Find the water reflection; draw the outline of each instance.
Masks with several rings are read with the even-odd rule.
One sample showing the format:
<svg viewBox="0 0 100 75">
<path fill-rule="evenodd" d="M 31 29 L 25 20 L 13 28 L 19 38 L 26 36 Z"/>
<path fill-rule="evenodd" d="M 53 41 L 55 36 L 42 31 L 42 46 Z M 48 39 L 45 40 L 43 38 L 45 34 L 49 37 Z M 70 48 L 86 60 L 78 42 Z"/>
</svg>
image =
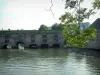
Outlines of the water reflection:
<svg viewBox="0 0 100 75">
<path fill-rule="evenodd" d="M 37 75 L 100 75 L 100 60 L 99 56 L 100 56 L 99 54 L 100 52 L 84 50 L 80 50 L 76 49 L 77 50 L 68 49 L 70 50 L 64 49 L 37 49 L 31 50 L 27 49 L 29 50 L 0 50 L 0 75 L 34 75 L 32 74 Z"/>
<path fill-rule="evenodd" d="M 7 50 L 2 50 L 4 51 L 0 51 L 0 59 L 4 59 L 6 62 L 9 58 L 9 51 Z"/>
</svg>

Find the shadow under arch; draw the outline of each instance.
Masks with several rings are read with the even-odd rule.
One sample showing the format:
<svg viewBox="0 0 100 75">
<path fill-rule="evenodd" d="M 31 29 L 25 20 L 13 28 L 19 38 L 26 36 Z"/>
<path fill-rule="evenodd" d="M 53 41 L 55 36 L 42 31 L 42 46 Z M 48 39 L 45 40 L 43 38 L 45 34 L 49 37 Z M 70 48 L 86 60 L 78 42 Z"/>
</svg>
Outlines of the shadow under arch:
<svg viewBox="0 0 100 75">
<path fill-rule="evenodd" d="M 47 44 L 41 44 L 41 48 L 49 48 L 49 45 Z"/>
<path fill-rule="evenodd" d="M 60 44 L 54 44 L 53 43 L 52 48 L 60 48 Z"/>
<path fill-rule="evenodd" d="M 38 48 L 37 44 L 31 44 L 30 43 L 29 48 Z"/>
<path fill-rule="evenodd" d="M 5 49 L 11 49 L 11 44 L 6 43 L 0 48 Z"/>
<path fill-rule="evenodd" d="M 7 45 L 9 44 L 5 44 L 1 47 L 4 49 L 7 49 Z"/>
</svg>

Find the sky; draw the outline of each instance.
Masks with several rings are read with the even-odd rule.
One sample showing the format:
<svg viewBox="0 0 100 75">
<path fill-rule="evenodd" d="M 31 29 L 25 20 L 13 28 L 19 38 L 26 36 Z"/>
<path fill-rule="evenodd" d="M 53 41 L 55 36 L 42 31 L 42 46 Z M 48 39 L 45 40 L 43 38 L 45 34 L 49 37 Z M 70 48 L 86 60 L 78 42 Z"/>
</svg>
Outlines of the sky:
<svg viewBox="0 0 100 75">
<path fill-rule="evenodd" d="M 60 16 L 65 13 L 66 10 L 64 9 L 65 5 L 65 1 L 63 0 L 64 1 L 60 0 L 53 0 L 53 5 L 52 10 L 54 14 L 54 19 L 51 12 L 49 11 L 45 11 L 49 9 L 51 5 L 50 0 L 0 0 L 0 31 L 3 27 L 4 30 L 10 29 L 14 30 L 19 29 L 30 30 L 37 29 L 39 28 L 41 24 L 46 24 L 44 25 L 50 26 L 54 24 L 54 23 L 58 23 L 60 22 L 59 19 Z M 90 17 L 90 19 L 84 21 L 87 22 L 93 23 L 93 21 L 94 21 L 98 18 L 100 18 L 100 10 L 99 10 L 96 12 L 98 13 Z M 85 7 L 91 8 L 91 2 L 93 2 L 93 0 L 85 0 L 83 4 L 80 6 Z"/>
</svg>

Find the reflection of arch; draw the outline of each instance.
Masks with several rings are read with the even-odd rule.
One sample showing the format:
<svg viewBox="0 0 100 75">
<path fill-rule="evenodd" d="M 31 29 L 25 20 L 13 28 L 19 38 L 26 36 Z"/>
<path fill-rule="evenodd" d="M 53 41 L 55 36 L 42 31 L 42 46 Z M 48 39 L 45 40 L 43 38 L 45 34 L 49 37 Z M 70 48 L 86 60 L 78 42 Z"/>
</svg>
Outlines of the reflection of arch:
<svg viewBox="0 0 100 75">
<path fill-rule="evenodd" d="M 60 46 L 60 44 L 53 44 L 52 47 L 55 48 L 59 48 Z"/>
<path fill-rule="evenodd" d="M 48 48 L 50 46 L 47 44 L 43 44 L 42 43 L 41 48 Z"/>
<path fill-rule="evenodd" d="M 30 43 L 29 48 L 37 48 L 37 45 L 35 44 L 31 44 Z"/>
</svg>

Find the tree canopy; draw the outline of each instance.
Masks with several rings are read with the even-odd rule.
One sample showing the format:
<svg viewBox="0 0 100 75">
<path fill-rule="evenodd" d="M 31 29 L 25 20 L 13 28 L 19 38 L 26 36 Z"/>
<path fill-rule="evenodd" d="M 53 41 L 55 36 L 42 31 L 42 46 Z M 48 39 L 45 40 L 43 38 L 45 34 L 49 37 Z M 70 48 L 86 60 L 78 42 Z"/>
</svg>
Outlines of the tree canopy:
<svg viewBox="0 0 100 75">
<path fill-rule="evenodd" d="M 48 30 L 48 27 L 46 25 L 42 24 L 39 29 L 40 30 Z"/>
<path fill-rule="evenodd" d="M 63 28 L 63 26 L 57 23 L 56 23 L 52 25 L 51 29 L 53 30 L 57 30 L 61 31 Z"/>
<path fill-rule="evenodd" d="M 84 46 L 88 41 L 89 38 L 94 38 L 95 36 L 95 32 L 96 32 L 95 28 L 91 26 L 92 27 L 88 27 L 81 30 L 78 29 L 78 25 L 74 23 L 70 24 L 61 24 L 65 27 L 64 28 L 62 32 L 64 39 L 64 43 L 69 46 L 80 47 L 84 47 Z M 79 32 L 80 32 L 80 33 L 79 34 Z"/>
<path fill-rule="evenodd" d="M 65 12 L 65 14 L 61 15 L 62 16 L 58 19 L 62 22 L 60 23 L 63 27 L 62 33 L 64 38 L 64 43 L 68 45 L 69 46 L 80 47 L 84 47 L 84 45 L 88 42 L 89 38 L 94 38 L 96 35 L 96 29 L 92 26 L 82 29 L 80 29 L 80 23 L 82 23 L 85 19 L 89 19 L 90 16 L 96 13 L 94 11 L 93 9 L 89 9 L 80 7 L 80 5 L 83 1 L 84 3 L 84 0 L 66 0 L 65 8 L 66 10 L 70 8 L 70 9 L 74 9 L 74 12 Z"/>
<path fill-rule="evenodd" d="M 93 5 L 94 9 L 100 9 L 100 0 L 94 0 Z"/>
</svg>

